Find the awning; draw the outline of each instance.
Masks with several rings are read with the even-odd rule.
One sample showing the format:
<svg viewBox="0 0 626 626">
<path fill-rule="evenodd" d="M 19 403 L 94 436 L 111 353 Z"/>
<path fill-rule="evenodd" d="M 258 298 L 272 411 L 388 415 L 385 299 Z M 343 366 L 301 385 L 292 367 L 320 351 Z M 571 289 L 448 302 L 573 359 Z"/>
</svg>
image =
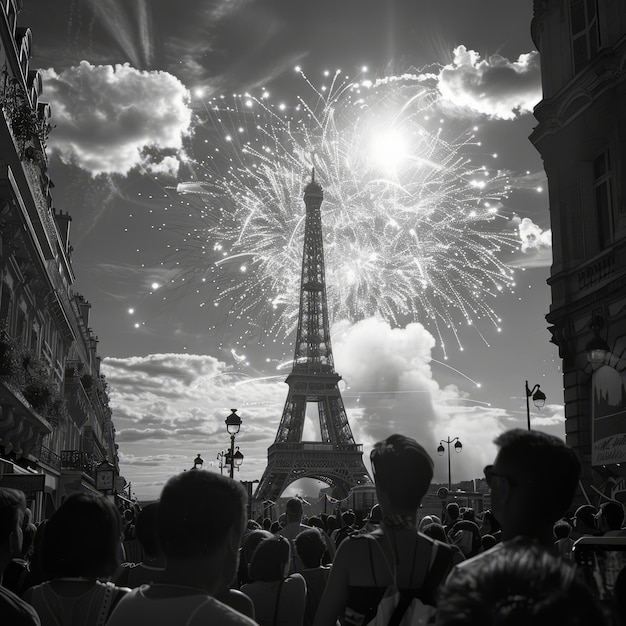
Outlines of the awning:
<svg viewBox="0 0 626 626">
<path fill-rule="evenodd" d="M 43 492 L 45 489 L 45 474 L 29 474 L 5 473 L 0 479 L 0 487 L 14 489 L 22 491 L 27 496 L 33 496 L 38 492 Z"/>
</svg>

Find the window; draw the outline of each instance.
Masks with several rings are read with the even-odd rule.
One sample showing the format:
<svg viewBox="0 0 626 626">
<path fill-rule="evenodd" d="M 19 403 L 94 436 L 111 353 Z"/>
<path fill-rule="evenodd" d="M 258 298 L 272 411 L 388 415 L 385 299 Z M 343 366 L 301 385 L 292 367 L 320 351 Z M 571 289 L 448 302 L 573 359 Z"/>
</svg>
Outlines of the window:
<svg viewBox="0 0 626 626">
<path fill-rule="evenodd" d="M 598 229 L 598 237 L 599 245 L 601 249 L 605 248 L 613 239 L 613 210 L 611 194 L 611 176 L 609 152 L 607 151 L 596 158 L 593 164 L 594 182 L 594 193 L 596 214 Z"/>
<path fill-rule="evenodd" d="M 570 26 L 572 45 L 573 67 L 575 74 L 579 73 L 583 68 L 596 53 L 600 46 L 600 37 L 598 24 L 597 7 L 597 0 L 569 0 L 570 12 Z"/>
</svg>

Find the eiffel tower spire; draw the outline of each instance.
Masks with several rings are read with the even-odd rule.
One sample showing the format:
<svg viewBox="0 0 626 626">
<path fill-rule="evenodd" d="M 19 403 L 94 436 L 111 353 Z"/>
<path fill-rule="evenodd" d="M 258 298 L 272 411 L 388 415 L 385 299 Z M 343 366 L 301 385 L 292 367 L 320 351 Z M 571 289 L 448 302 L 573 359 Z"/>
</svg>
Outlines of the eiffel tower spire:
<svg viewBox="0 0 626 626">
<path fill-rule="evenodd" d="M 303 477 L 316 478 L 332 486 L 337 497 L 345 498 L 351 487 L 371 482 L 362 460 L 362 446 L 355 443 L 338 385 L 341 378 L 334 369 L 326 291 L 321 208 L 323 193 L 322 187 L 316 182 L 313 169 L 310 183 L 304 189 L 306 211 L 301 280 L 299 314 L 292 371 L 285 381 L 290 387 L 274 444 L 268 449 L 268 464 L 255 495 L 256 499 L 275 500 L 291 482 Z M 302 436 L 308 402 L 317 404 L 321 438 L 321 442 L 302 442 Z"/>
</svg>

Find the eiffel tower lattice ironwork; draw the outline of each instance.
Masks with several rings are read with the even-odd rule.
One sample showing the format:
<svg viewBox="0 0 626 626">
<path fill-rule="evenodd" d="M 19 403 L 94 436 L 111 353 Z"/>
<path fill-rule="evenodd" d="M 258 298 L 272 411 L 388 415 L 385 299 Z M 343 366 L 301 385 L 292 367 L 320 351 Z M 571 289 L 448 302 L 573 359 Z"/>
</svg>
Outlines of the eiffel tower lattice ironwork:
<svg viewBox="0 0 626 626">
<path fill-rule="evenodd" d="M 353 486 L 372 483 L 362 459 L 362 445 L 355 443 L 338 385 L 342 377 L 335 372 L 332 352 L 326 291 L 321 213 L 323 194 L 321 186 L 315 181 L 313 172 L 312 180 L 304 189 L 306 211 L 298 325 L 292 371 L 286 379 L 289 389 L 281 420 L 275 440 L 268 450 L 268 464 L 255 494 L 256 501 L 275 501 L 290 483 L 304 477 L 318 479 L 332 487 L 334 497 L 345 498 Z M 317 403 L 321 438 L 321 442 L 302 441 L 302 437 L 308 403 Z"/>
</svg>

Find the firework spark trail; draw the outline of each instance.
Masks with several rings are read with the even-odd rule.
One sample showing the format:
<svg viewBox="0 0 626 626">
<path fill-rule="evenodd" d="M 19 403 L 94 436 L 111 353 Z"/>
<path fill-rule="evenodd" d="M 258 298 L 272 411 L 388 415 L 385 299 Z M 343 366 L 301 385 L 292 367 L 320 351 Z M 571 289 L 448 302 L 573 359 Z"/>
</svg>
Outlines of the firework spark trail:
<svg viewBox="0 0 626 626">
<path fill-rule="evenodd" d="M 205 127 L 211 131 L 214 149 L 199 165 L 195 180 L 178 184 L 178 191 L 194 195 L 201 202 L 199 226 L 188 232 L 184 245 L 205 255 L 208 248 L 223 257 L 210 267 L 204 255 L 190 272 L 210 276 L 219 291 L 215 305 L 225 301 L 253 326 L 261 310 L 274 316 L 267 334 L 290 333 L 297 321 L 304 218 L 303 188 L 313 167 L 324 190 L 323 217 L 328 298 L 333 319 L 357 320 L 376 315 L 395 323 L 414 319 L 434 329 L 445 355 L 445 336 L 452 333 L 461 348 L 460 328 L 471 324 L 487 342 L 477 324 L 481 319 L 498 328 L 500 321 L 492 305 L 497 294 L 514 286 L 512 269 L 502 260 L 503 253 L 519 248 L 519 237 L 500 210 L 510 188 L 506 173 L 474 162 L 482 156 L 473 131 L 455 130 L 455 121 L 442 119 L 435 90 L 419 76 L 353 84 L 336 73 L 327 91 L 318 90 L 301 74 L 314 93 L 311 104 L 305 97 L 287 114 L 268 101 L 267 95 L 215 98 L 206 105 L 210 117 Z"/>
</svg>

